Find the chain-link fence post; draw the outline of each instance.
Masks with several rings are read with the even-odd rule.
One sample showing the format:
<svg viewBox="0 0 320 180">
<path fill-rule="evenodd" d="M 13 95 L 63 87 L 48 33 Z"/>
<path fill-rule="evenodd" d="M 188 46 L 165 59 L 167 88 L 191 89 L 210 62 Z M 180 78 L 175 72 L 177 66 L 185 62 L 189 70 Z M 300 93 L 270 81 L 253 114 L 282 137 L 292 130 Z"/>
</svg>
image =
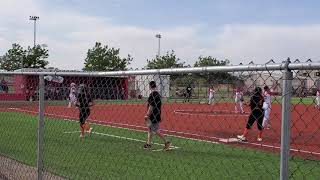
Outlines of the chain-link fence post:
<svg viewBox="0 0 320 180">
<path fill-rule="evenodd" d="M 283 79 L 282 100 L 282 114 L 281 135 L 281 147 L 280 174 L 280 179 L 283 180 L 288 180 L 289 176 L 289 165 L 290 143 L 290 132 L 291 110 L 291 103 L 292 83 L 293 73 L 289 70 L 288 66 L 290 62 L 289 58 L 285 63 L 285 70 L 283 73 Z"/>
<path fill-rule="evenodd" d="M 39 75 L 39 110 L 38 129 L 38 133 L 37 152 L 37 178 L 38 180 L 42 180 L 43 178 L 43 169 L 44 147 L 44 107 L 45 109 L 44 102 L 44 85 L 45 87 L 44 81 L 44 77 L 43 75 Z"/>
</svg>

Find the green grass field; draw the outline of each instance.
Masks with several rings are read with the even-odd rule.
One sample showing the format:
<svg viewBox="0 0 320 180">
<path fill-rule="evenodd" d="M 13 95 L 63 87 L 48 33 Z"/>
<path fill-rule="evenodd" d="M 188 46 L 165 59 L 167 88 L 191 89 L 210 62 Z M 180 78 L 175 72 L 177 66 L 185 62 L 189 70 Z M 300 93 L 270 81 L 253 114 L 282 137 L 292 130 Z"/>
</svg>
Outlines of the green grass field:
<svg viewBox="0 0 320 180">
<path fill-rule="evenodd" d="M 278 179 L 279 173 L 279 156 L 274 153 L 268 153 L 255 150 L 241 148 L 227 145 L 217 144 L 170 136 L 169 138 L 178 149 L 170 151 L 150 151 L 142 149 L 147 133 L 131 130 L 97 125 L 93 125 L 95 133 L 81 140 L 78 132 L 72 133 L 78 130 L 78 123 L 64 120 L 47 118 L 45 124 L 45 169 L 50 172 L 71 179 L 187 179 L 242 179 L 246 178 L 259 179 Z M 36 166 L 36 151 L 37 117 L 29 115 L 9 112 L 1 112 L 0 144 L 0 154 L 17 160 L 31 166 Z M 312 161 L 304 160 L 296 157 L 290 161 L 291 174 L 291 178 L 296 179 L 315 179 L 320 177 L 320 167 L 318 161 Z M 154 150 L 162 149 L 162 145 L 153 145 Z M 160 143 L 159 138 L 155 142 Z"/>
</svg>

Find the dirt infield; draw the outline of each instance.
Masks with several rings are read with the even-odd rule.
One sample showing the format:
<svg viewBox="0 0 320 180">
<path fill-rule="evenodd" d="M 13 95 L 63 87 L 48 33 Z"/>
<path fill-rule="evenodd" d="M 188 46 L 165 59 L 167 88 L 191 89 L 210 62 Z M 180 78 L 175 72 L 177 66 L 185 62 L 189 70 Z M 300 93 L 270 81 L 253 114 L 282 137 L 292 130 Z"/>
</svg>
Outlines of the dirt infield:
<svg viewBox="0 0 320 180">
<path fill-rule="evenodd" d="M 37 172 L 36 168 L 29 166 L 26 165 L 19 162 L 6 157 L 0 156 L 0 179 L 3 180 L 26 180 L 37 179 Z M 63 178 L 53 175 L 49 173 L 45 173 L 44 175 L 44 179 L 49 180 L 63 180 Z"/>
<path fill-rule="evenodd" d="M 281 108 L 279 104 L 272 105 L 271 118 L 272 128 L 264 131 L 264 141 L 261 143 L 256 141 L 257 133 L 257 128 L 254 126 L 249 134 L 248 143 L 240 143 L 234 140 L 237 135 L 241 134 L 245 126 L 249 114 L 239 114 L 235 112 L 233 104 L 229 103 L 220 103 L 213 106 L 202 104 L 195 104 L 173 103 L 171 104 L 164 104 L 162 111 L 162 119 L 161 128 L 168 134 L 177 135 L 181 136 L 213 141 L 223 143 L 233 144 L 237 146 L 247 147 L 275 152 L 279 152 L 280 146 L 281 133 L 280 129 L 281 125 Z M 320 123 L 319 119 L 320 111 L 311 106 L 303 105 L 294 105 L 292 110 L 291 137 L 291 152 L 297 155 L 314 159 L 320 159 Z M 113 104 L 111 105 L 97 105 L 93 107 L 89 119 L 92 122 L 103 124 L 109 124 L 119 127 L 123 127 L 135 129 L 145 130 L 143 118 L 146 111 L 146 106 L 142 104 Z M 46 116 L 68 119 L 78 120 L 78 110 L 75 108 L 68 108 L 61 106 L 46 106 Z M 16 111 L 30 113 L 37 113 L 37 106 L 28 106 L 22 107 L 9 109 L 12 111 Z M 249 111 L 248 107 L 245 108 L 246 112 Z"/>
</svg>

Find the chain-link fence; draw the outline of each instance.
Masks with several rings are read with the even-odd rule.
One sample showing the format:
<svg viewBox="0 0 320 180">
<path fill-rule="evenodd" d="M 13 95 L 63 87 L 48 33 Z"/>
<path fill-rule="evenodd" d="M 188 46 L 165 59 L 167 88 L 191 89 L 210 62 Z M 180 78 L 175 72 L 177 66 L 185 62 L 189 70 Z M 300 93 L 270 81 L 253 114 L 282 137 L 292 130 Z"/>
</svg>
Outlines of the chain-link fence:
<svg viewBox="0 0 320 180">
<path fill-rule="evenodd" d="M 258 179 L 320 179 L 320 173 L 320 72 L 320 63 L 290 63 L 289 61 L 282 64 L 245 65 L 217 67 L 191 68 L 111 72 L 68 72 L 58 71 L 52 72 L 44 70 L 13 72 L 1 72 L 0 77 L 4 79 L 3 83 L 9 90 L 0 92 L 1 103 L 0 108 L 0 178 L 7 179 L 242 179 L 247 178 Z"/>
</svg>

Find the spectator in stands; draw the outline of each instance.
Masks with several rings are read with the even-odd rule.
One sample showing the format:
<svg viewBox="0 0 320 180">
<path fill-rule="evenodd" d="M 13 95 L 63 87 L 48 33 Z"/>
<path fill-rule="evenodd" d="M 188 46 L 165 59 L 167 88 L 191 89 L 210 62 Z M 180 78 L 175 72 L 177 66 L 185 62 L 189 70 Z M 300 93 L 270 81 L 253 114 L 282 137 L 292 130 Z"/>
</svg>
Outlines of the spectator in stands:
<svg viewBox="0 0 320 180">
<path fill-rule="evenodd" d="M 7 83 L 4 79 L 4 77 L 1 81 L 0 85 L 3 92 L 4 91 L 6 93 L 8 93 L 8 88 L 9 90 Z"/>
<path fill-rule="evenodd" d="M 31 86 L 32 87 L 27 87 L 26 90 L 26 100 L 32 102 L 34 99 L 35 101 L 35 91 L 33 87 Z"/>
<path fill-rule="evenodd" d="M 178 97 L 184 96 L 183 92 L 177 87 L 175 93 Z"/>
<path fill-rule="evenodd" d="M 35 91 L 33 87 L 31 86 L 29 90 L 30 95 L 29 98 L 30 103 L 31 102 L 35 100 Z"/>
<path fill-rule="evenodd" d="M 0 92 L 4 91 L 3 90 L 3 86 L 1 81 L 0 83 Z"/>
</svg>

